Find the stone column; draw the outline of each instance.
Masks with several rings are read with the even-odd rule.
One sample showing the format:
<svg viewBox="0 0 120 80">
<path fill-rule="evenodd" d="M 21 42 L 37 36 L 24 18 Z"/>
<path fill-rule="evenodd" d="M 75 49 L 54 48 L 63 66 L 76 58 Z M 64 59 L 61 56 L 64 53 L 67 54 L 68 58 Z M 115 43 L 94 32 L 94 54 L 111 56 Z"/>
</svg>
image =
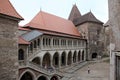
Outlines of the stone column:
<svg viewBox="0 0 120 80">
<path fill-rule="evenodd" d="M 43 35 L 40 40 L 40 44 L 42 50 L 43 48 Z"/>
<path fill-rule="evenodd" d="M 76 51 L 77 52 L 76 57 L 76 63 L 78 63 L 78 52 Z"/>
<path fill-rule="evenodd" d="M 61 54 L 59 57 L 59 68 L 61 68 Z"/>
</svg>

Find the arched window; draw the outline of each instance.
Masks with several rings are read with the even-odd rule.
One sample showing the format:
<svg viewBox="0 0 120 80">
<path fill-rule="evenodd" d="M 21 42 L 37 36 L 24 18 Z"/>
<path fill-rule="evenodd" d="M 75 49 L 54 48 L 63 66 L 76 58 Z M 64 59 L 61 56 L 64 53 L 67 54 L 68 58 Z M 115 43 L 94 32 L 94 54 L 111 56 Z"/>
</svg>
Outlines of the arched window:
<svg viewBox="0 0 120 80">
<path fill-rule="evenodd" d="M 49 38 L 49 46 L 51 41 Z"/>
<path fill-rule="evenodd" d="M 46 38 L 46 46 L 48 46 L 48 38 Z"/>
<path fill-rule="evenodd" d="M 45 39 L 43 37 L 43 46 L 45 46 Z"/>
<path fill-rule="evenodd" d="M 40 39 L 37 40 L 37 45 L 40 46 Z"/>
<path fill-rule="evenodd" d="M 18 60 L 24 60 L 24 53 L 23 49 L 19 49 Z"/>
<path fill-rule="evenodd" d="M 36 39 L 34 42 L 34 48 L 37 48 Z"/>
<path fill-rule="evenodd" d="M 33 43 L 31 41 L 30 47 L 30 51 L 34 50 L 33 49 Z"/>
</svg>

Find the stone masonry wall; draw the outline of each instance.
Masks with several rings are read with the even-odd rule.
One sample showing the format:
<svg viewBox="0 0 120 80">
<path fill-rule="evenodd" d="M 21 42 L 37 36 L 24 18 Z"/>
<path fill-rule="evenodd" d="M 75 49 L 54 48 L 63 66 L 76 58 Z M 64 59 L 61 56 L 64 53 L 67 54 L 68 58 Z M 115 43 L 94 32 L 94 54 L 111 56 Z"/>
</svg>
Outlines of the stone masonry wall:
<svg viewBox="0 0 120 80">
<path fill-rule="evenodd" d="M 17 35 L 18 22 L 7 18 L 5 18 L 0 15 L 0 80 L 17 80 L 18 70 L 18 56 L 17 52 L 18 54 L 18 48 L 17 37 L 16 33 Z"/>
<path fill-rule="evenodd" d="M 87 22 L 89 23 L 85 23 L 79 26 L 77 26 L 77 27 L 80 32 L 81 34 L 82 32 L 82 35 L 86 36 L 86 37 L 88 40 L 88 60 L 91 60 L 92 57 L 92 53 L 97 53 L 97 54 L 102 56 L 103 54 L 104 46 L 103 48 L 104 44 L 103 46 L 104 42 L 103 44 L 104 41 L 103 32 L 102 33 L 103 26 L 99 24 L 93 23 L 89 22 L 91 23 Z"/>
<path fill-rule="evenodd" d="M 113 34 L 111 38 L 111 43 L 115 43 L 115 50 L 120 50 L 120 44 L 117 43 L 120 43 L 120 0 L 108 0 L 109 6 L 109 19 L 110 23 L 109 21 L 110 24 L 109 24 L 112 30 Z"/>
</svg>

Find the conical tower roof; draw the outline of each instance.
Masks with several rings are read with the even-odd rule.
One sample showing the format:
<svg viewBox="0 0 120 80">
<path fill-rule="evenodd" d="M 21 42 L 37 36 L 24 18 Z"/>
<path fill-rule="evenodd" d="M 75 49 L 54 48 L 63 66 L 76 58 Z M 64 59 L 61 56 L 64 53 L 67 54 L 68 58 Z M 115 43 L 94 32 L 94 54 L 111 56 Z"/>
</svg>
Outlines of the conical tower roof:
<svg viewBox="0 0 120 80">
<path fill-rule="evenodd" d="M 73 6 L 68 19 L 72 21 L 77 18 L 81 17 L 81 14 L 79 10 L 76 5 L 77 4 L 73 5 Z"/>
<path fill-rule="evenodd" d="M 10 2 L 9 0 L 0 0 L 0 14 L 2 14 L 13 17 L 20 19 L 23 19 L 17 12 Z"/>
<path fill-rule="evenodd" d="M 91 11 L 86 14 L 78 18 L 76 18 L 73 22 L 75 26 L 76 24 L 76 26 L 86 22 L 91 22 L 101 24 L 103 24 L 103 22 L 102 22 L 95 17 Z"/>
</svg>

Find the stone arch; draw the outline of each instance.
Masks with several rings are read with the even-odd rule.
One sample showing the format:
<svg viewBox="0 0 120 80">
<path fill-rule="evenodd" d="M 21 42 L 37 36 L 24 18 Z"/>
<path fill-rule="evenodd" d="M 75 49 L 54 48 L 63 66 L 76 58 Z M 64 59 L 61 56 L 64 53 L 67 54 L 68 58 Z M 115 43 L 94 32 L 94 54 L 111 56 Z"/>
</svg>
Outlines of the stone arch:
<svg viewBox="0 0 120 80">
<path fill-rule="evenodd" d="M 59 80 L 58 76 L 52 76 L 50 80 Z"/>
<path fill-rule="evenodd" d="M 24 50 L 23 49 L 19 49 L 18 54 L 18 60 L 24 60 Z"/>
<path fill-rule="evenodd" d="M 51 65 L 51 55 L 48 53 L 47 53 L 43 56 L 42 65 L 44 67 L 50 67 Z"/>
<path fill-rule="evenodd" d="M 81 59 L 81 51 L 79 49 L 78 56 L 78 61 L 82 60 Z"/>
<path fill-rule="evenodd" d="M 61 66 L 65 66 L 66 64 L 66 52 L 64 52 L 66 51 L 62 52 L 61 57 Z"/>
<path fill-rule="evenodd" d="M 72 64 L 72 52 L 70 51 L 69 50 L 67 62 L 68 65 Z"/>
<path fill-rule="evenodd" d="M 73 58 L 73 63 L 76 63 L 77 57 L 77 51 L 74 51 Z"/>
<path fill-rule="evenodd" d="M 55 52 L 53 56 L 53 66 L 55 67 L 59 67 L 59 53 L 57 52 Z"/>
<path fill-rule="evenodd" d="M 28 70 L 25 71 L 20 75 L 19 80 L 35 80 L 35 76 L 36 77 L 34 73 L 32 71 Z"/>
<path fill-rule="evenodd" d="M 40 76 L 36 79 L 39 80 L 47 80 L 49 79 L 45 76 L 43 75 L 41 76 Z"/>
<path fill-rule="evenodd" d="M 36 57 L 31 61 L 34 63 L 38 65 L 41 65 L 41 61 L 39 60 L 42 60 L 38 57 Z"/>
<path fill-rule="evenodd" d="M 84 55 L 85 57 L 84 49 L 82 52 L 82 60 L 84 60 Z"/>
<path fill-rule="evenodd" d="M 98 54 L 96 53 L 92 53 L 92 59 L 97 58 Z"/>
</svg>

